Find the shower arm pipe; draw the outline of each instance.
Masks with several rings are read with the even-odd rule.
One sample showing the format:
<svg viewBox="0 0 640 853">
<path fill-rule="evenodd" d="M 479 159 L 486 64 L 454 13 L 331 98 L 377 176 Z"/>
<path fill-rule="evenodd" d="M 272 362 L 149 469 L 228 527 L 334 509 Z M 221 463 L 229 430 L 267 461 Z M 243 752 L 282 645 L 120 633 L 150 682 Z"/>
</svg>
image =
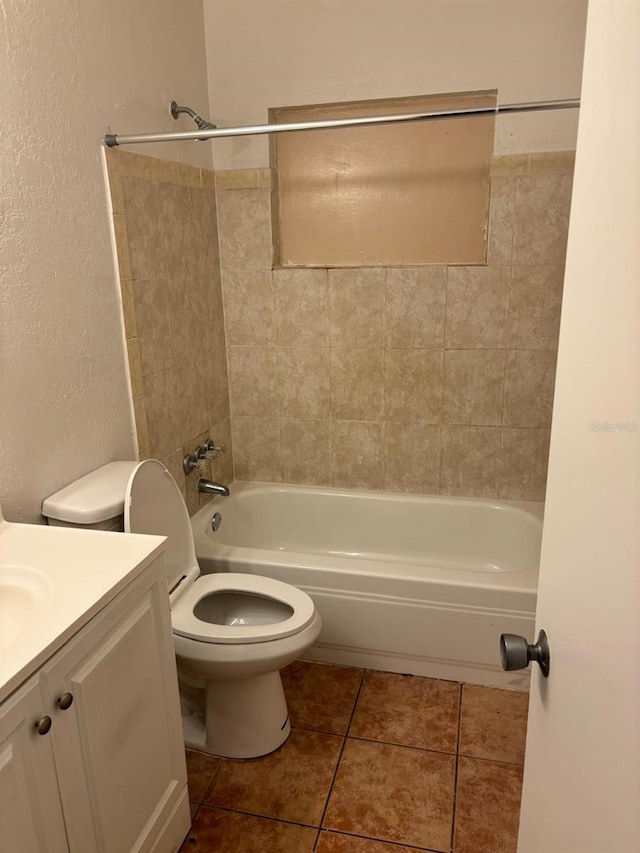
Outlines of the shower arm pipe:
<svg viewBox="0 0 640 853">
<path fill-rule="evenodd" d="M 430 120 L 490 115 L 500 115 L 580 108 L 580 99 L 562 100 L 505 105 L 492 107 L 476 107 L 459 110 L 440 110 L 414 113 L 312 121 L 206 129 L 190 131 L 126 134 L 106 134 L 104 142 L 109 147 L 122 145 L 191 140 L 201 140 L 297 131 L 316 130 Z"/>
</svg>

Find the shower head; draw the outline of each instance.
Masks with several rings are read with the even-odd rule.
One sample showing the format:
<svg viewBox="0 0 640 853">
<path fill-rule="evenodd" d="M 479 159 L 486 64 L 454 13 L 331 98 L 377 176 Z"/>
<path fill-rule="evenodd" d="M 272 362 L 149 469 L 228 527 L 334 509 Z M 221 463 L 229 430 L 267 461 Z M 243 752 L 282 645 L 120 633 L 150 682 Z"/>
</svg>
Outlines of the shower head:
<svg viewBox="0 0 640 853">
<path fill-rule="evenodd" d="M 188 106 L 180 106 L 173 100 L 170 105 L 170 111 L 173 118 L 177 119 L 180 114 L 188 114 L 200 130 L 216 129 L 216 125 L 204 119 Z M 207 141 L 205 140 L 196 140 L 199 141 Z"/>
</svg>

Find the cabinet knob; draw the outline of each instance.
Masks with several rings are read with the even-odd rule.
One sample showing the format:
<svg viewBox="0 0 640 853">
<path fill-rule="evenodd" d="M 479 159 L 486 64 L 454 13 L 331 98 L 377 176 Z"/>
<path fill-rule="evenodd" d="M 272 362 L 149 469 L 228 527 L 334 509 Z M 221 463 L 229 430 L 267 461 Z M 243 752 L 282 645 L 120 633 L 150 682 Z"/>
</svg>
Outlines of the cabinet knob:
<svg viewBox="0 0 640 853">
<path fill-rule="evenodd" d="M 39 735 L 46 735 L 51 728 L 52 724 L 52 720 L 50 716 L 46 715 L 39 719 L 35 724 L 35 728 L 37 729 Z"/>
<path fill-rule="evenodd" d="M 62 710 L 66 710 L 72 706 L 74 699 L 73 694 L 69 692 L 65 692 L 57 701 L 58 707 Z"/>
</svg>

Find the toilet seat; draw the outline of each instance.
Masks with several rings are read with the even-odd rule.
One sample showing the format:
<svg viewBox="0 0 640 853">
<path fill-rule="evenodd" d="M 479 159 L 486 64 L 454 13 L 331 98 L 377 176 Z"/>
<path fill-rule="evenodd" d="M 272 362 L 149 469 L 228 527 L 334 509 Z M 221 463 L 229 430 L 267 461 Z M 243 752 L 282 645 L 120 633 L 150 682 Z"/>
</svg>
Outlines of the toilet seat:
<svg viewBox="0 0 640 853">
<path fill-rule="evenodd" d="M 311 624 L 316 614 L 314 602 L 307 594 L 293 586 L 264 576 L 239 573 L 218 573 L 201 575 L 196 556 L 191 523 L 183 497 L 168 469 L 158 460 L 145 460 L 136 466 L 128 481 L 124 506 L 125 532 L 167 536 L 165 555 L 168 587 L 170 591 L 177 587 L 172 598 L 172 625 L 174 634 L 204 643 L 219 644 L 258 643 L 287 637 L 298 633 Z M 293 612 L 285 618 L 263 624 L 239 625 L 218 624 L 200 619 L 195 612 L 198 604 L 208 597 L 225 592 L 246 596 L 248 605 L 252 595 L 257 603 L 267 598 Z"/>
<path fill-rule="evenodd" d="M 158 535 L 168 537 L 164 553 L 168 586 L 170 591 L 184 575 L 199 573 L 190 519 L 182 494 L 168 469 L 159 461 L 151 459 L 140 462 L 133 470 L 127 484 L 124 505 L 124 527 L 126 532 Z"/>
<path fill-rule="evenodd" d="M 314 621 L 315 607 L 311 598 L 301 590 L 288 584 L 263 576 L 239 573 L 217 573 L 199 576 L 195 581 L 184 580 L 187 587 L 172 604 L 172 624 L 174 633 L 200 642 L 217 644 L 258 643 L 288 637 L 301 631 Z M 194 612 L 199 602 L 209 596 L 224 592 L 237 593 L 258 599 L 269 599 L 291 609 L 291 615 L 281 621 L 264 624 L 242 625 L 229 625 L 206 622 L 196 616 Z"/>
</svg>

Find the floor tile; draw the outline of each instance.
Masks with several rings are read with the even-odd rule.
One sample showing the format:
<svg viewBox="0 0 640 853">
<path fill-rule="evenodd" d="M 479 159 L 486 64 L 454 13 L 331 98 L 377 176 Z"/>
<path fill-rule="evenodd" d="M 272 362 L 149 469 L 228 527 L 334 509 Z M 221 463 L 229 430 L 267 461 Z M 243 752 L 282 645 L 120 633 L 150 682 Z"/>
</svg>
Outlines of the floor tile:
<svg viewBox="0 0 640 853">
<path fill-rule="evenodd" d="M 188 778 L 188 788 L 190 801 L 197 803 L 201 802 L 213 778 L 221 763 L 221 759 L 202 752 L 186 749 L 186 755 Z"/>
<path fill-rule="evenodd" d="M 529 693 L 470 685 L 463 685 L 462 700 L 459 755 L 517 764 L 523 764 L 526 736 Z"/>
<path fill-rule="evenodd" d="M 447 754 L 367 741 L 348 739 L 342 757 L 323 824 L 324 828 L 362 835 L 377 839 L 445 851 L 450 850 L 455 757 Z"/>
<path fill-rule="evenodd" d="M 307 729 L 345 735 L 362 677 L 362 670 L 350 667 L 343 667 L 303 661 L 298 661 L 281 671 L 282 679 L 292 726 Z"/>
<path fill-rule="evenodd" d="M 181 848 L 180 853 L 238 853 L 311 853 L 316 837 L 315 829 L 208 807 L 201 806 L 191 830 Z"/>
<path fill-rule="evenodd" d="M 415 853 L 416 849 L 380 841 L 342 834 L 323 831 L 320 835 L 319 843 L 316 848 L 316 853 Z"/>
<path fill-rule="evenodd" d="M 454 839 L 454 853 L 516 853 L 522 781 L 522 768 L 516 765 L 498 763 L 461 757 L 459 761 L 457 786 Z"/>
<path fill-rule="evenodd" d="M 453 753 L 456 752 L 460 695 L 460 683 L 388 673 L 367 671 L 365 677 L 349 732 L 350 736 Z"/>
<path fill-rule="evenodd" d="M 294 729 L 286 743 L 275 752 L 262 758 L 245 761 L 233 760 L 223 762 L 205 799 L 207 805 L 216 805 L 264 816 L 315 826 L 319 825 L 343 741 L 342 737 L 298 729 Z"/>
</svg>

